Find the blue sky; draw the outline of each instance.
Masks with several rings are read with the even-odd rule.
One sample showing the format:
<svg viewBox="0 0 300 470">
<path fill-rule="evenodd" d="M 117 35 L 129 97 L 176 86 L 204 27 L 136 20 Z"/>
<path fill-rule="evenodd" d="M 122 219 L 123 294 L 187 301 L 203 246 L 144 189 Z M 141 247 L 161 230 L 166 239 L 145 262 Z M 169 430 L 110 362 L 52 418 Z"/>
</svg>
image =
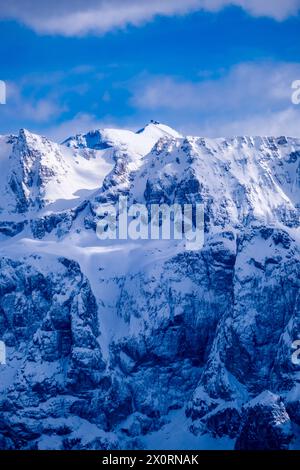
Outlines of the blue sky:
<svg viewBox="0 0 300 470">
<path fill-rule="evenodd" d="M 0 27 L 1 79 L 7 83 L 7 104 L 0 107 L 0 134 L 15 132 L 22 126 L 60 141 L 72 134 L 103 126 L 137 129 L 153 118 L 170 125 L 185 133 L 212 136 L 244 134 L 277 134 L 300 135 L 300 107 L 291 103 L 291 83 L 300 78 L 300 0 L 265 1 L 187 0 L 164 0 L 137 4 L 135 0 L 110 0 L 109 7 L 101 0 L 47 2 L 49 9 L 40 6 L 36 0 L 12 0 L 9 6 L 0 6 Z"/>
</svg>

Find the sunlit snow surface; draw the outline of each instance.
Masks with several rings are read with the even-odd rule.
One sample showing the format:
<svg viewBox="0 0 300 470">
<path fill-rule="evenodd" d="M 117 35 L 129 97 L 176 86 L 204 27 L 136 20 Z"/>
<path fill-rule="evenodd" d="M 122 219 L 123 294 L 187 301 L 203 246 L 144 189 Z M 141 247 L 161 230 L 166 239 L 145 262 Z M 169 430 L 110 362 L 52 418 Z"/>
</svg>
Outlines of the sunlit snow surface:
<svg viewBox="0 0 300 470">
<path fill-rule="evenodd" d="M 42 317 L 31 338 L 8 342 L 8 365 L 0 368 L 0 399 L 19 403 L 26 412 L 14 416 L 4 407 L 8 428 L 4 435 L 9 439 L 9 427 L 23 420 L 36 429 L 27 433 L 23 447 L 36 442 L 39 449 L 62 448 L 75 442 L 81 448 L 105 446 L 111 448 L 142 447 L 156 449 L 234 449 L 238 431 L 228 431 L 220 418 L 224 410 L 239 414 L 243 405 L 268 406 L 260 393 L 269 389 L 288 403 L 299 403 L 299 394 L 295 390 L 300 371 L 290 365 L 290 344 L 299 334 L 299 271 L 300 139 L 280 137 L 242 137 L 211 139 L 184 137 L 166 125 L 151 123 L 138 132 L 114 129 L 105 129 L 71 137 L 60 145 L 24 130 L 17 136 L 1 136 L 0 143 L 0 256 L 24 264 L 24 272 L 37 272 L 54 286 L 63 285 L 64 292 L 53 286 L 58 311 L 62 306 L 71 291 L 82 300 L 72 310 L 81 326 L 81 310 L 87 296 L 81 274 L 85 276 L 96 299 L 99 330 L 95 335 L 103 363 L 102 376 L 117 382 L 116 389 L 102 391 L 101 381 L 87 359 L 84 367 L 92 369 L 92 379 L 99 385 L 66 386 L 71 357 L 50 355 L 52 336 L 47 333 L 47 346 L 43 342 L 44 331 L 53 331 Z M 116 203 L 120 194 L 128 196 L 130 203 L 203 203 L 205 207 L 205 245 L 201 253 L 187 253 L 184 241 L 100 241 L 95 235 L 96 210 L 103 201 Z M 2 271 L 3 300 L 0 306 L 1 334 L 17 335 L 15 312 L 26 312 L 27 320 L 39 305 L 40 290 L 34 286 L 31 293 L 23 282 L 9 291 L 4 290 L 9 283 L 15 286 L 15 266 Z M 201 400 L 207 405 L 206 419 L 218 410 L 219 422 L 210 424 L 197 415 Z M 92 350 L 85 329 L 75 348 L 88 357 Z M 80 273 L 67 271 L 60 261 L 64 257 L 79 263 Z M 94 415 L 90 417 L 81 404 L 71 405 L 81 399 L 91 402 Z M 290 446 L 297 449 L 297 412 L 293 411 L 294 436 Z M 290 432 L 289 416 L 278 411 L 286 434 Z M 128 394 L 131 389 L 133 408 L 120 396 Z M 66 427 L 67 445 L 57 430 Z M 77 277 L 83 285 L 76 292 Z M 281 409 L 276 399 L 269 401 Z M 29 297 L 30 303 L 22 306 Z M 282 295 L 275 295 L 282 288 Z"/>
</svg>

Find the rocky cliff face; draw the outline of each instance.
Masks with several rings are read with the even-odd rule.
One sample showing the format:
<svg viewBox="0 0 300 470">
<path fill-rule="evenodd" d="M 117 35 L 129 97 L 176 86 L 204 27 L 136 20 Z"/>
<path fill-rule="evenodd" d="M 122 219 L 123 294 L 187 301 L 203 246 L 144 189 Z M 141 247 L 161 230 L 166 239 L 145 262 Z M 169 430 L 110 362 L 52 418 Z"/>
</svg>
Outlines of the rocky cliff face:
<svg viewBox="0 0 300 470">
<path fill-rule="evenodd" d="M 300 140 L 288 138 L 246 137 L 216 140 L 182 136 L 166 126 L 153 123 L 135 134 L 128 131 L 104 130 L 70 138 L 61 146 L 23 131 L 18 137 L 2 138 L 3 155 L 10 159 L 10 171 L 2 177 L 0 190 L 12 201 L 1 213 L 0 338 L 7 345 L 7 365 L 0 365 L 0 447 L 5 448 L 103 449 L 152 447 L 197 448 L 276 449 L 299 448 L 300 400 L 299 365 L 292 363 L 292 344 L 300 335 L 300 256 L 299 252 Z M 205 213 L 205 243 L 202 251 L 186 251 L 184 241 L 153 241 L 101 242 L 96 238 L 97 209 L 104 202 L 115 202 L 125 193 L 130 201 L 146 204 L 203 203 Z M 178 423 L 181 433 L 172 441 L 170 434 Z"/>
</svg>

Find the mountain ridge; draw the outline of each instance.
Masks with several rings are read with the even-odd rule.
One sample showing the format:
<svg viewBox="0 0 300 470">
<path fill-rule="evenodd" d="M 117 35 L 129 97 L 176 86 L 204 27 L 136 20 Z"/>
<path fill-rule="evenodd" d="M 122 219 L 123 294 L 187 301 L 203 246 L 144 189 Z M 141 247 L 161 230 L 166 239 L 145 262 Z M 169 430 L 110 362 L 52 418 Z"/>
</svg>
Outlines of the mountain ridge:
<svg viewBox="0 0 300 470">
<path fill-rule="evenodd" d="M 300 213 L 300 139 L 282 137 L 249 137 L 209 139 L 182 135 L 163 125 L 152 122 L 140 131 L 99 130 L 67 139 L 63 145 L 25 131 L 16 136 L 0 137 L 0 193 L 3 197 L 0 227 L 0 338 L 7 346 L 7 366 L 0 366 L 0 447 L 4 449 L 132 449 L 175 445 L 169 435 L 176 428 L 175 436 L 189 448 L 274 449 L 299 448 L 300 401 L 299 386 L 299 365 L 292 363 L 292 344 L 300 335 Z M 127 196 L 129 204 L 204 204 L 205 242 L 202 251 L 187 252 L 184 240 L 99 240 L 96 235 L 97 210 L 102 203 L 117 203 L 120 195 Z"/>
</svg>

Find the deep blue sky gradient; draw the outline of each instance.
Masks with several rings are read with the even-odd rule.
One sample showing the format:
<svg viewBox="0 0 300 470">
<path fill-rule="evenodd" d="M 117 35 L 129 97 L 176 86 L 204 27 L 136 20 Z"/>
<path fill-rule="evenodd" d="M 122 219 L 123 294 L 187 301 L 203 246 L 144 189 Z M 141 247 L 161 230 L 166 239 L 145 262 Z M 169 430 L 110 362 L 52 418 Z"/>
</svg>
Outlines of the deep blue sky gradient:
<svg viewBox="0 0 300 470">
<path fill-rule="evenodd" d="M 73 118 L 80 113 L 92 114 L 99 122 L 108 120 L 120 125 L 144 125 L 143 119 L 163 117 L 163 113 L 144 110 L 137 110 L 130 99 L 134 81 L 145 76 L 170 76 L 178 80 L 198 83 L 202 80 L 219 78 L 237 64 L 248 62 L 258 63 L 263 61 L 299 63 L 300 53 L 300 17 L 292 18 L 279 22 L 269 18 L 254 18 L 238 8 L 232 7 L 218 13 L 197 13 L 169 18 L 160 17 L 140 27 L 130 26 L 123 30 L 111 32 L 99 37 L 91 35 L 75 38 L 56 36 L 39 35 L 26 27 L 12 21 L 0 21 L 0 35 L 1 79 L 14 84 L 19 88 L 22 99 L 33 103 L 45 99 L 59 103 L 61 110 L 39 123 L 34 116 L 24 115 L 18 109 L 15 114 L 7 108 L 16 104 L 8 99 L 6 109 L 0 107 L 0 133 L 15 132 L 20 126 L 43 132 Z"/>
</svg>

